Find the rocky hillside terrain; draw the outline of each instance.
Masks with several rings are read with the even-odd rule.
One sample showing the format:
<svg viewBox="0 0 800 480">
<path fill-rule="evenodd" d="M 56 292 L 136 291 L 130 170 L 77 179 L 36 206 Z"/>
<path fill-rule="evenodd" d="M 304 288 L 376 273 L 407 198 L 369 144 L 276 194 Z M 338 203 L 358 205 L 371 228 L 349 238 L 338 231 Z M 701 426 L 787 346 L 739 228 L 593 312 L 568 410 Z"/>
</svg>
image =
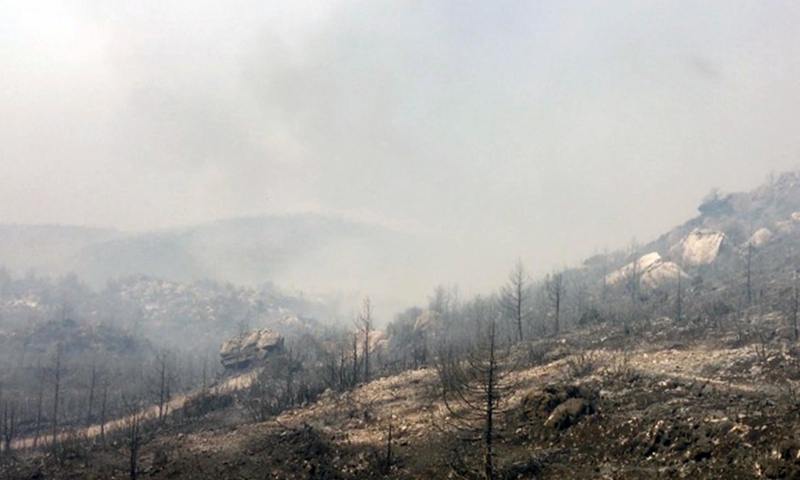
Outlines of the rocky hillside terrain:
<svg viewBox="0 0 800 480">
<path fill-rule="evenodd" d="M 766 318 L 757 326 L 746 322 L 719 327 L 679 323 L 666 319 L 652 323 L 644 334 L 633 336 L 610 324 L 579 328 L 565 336 L 516 345 L 512 384 L 498 420 L 496 452 L 497 478 L 604 478 L 625 479 L 656 478 L 800 478 L 800 397 L 800 351 L 794 342 L 774 337 L 766 341 L 757 334 L 762 329 L 776 330 L 776 318 Z M 199 419 L 182 410 L 168 424 L 151 428 L 139 452 L 142 478 L 345 478 L 438 478 L 469 475 L 469 463 L 480 457 L 469 442 L 464 444 L 461 430 L 451 428 L 454 417 L 442 400 L 442 385 L 435 367 L 426 367 L 375 380 L 346 392 L 327 391 L 314 403 L 291 408 L 265 421 L 252 423 L 237 402 L 237 392 L 208 393 L 208 411 Z M 97 443 L 58 462 L 54 457 L 25 454 L 6 464 L 5 478 L 128 478 L 124 434 L 105 446 Z"/>
<path fill-rule="evenodd" d="M 266 294 L 233 286 L 213 287 L 151 279 L 108 286 L 112 305 L 134 304 L 151 332 L 168 332 L 186 318 L 183 335 L 217 337 L 224 358 L 238 366 L 212 377 L 195 368 L 179 394 L 169 395 L 169 356 L 155 355 L 137 386 L 148 394 L 119 404 L 112 419 L 104 422 L 76 408 L 68 427 L 53 413 L 56 435 L 46 436 L 32 449 L 32 424 L 17 432 L 0 415 L 0 435 L 9 439 L 0 456 L 3 478 L 281 478 L 350 479 L 373 478 L 592 478 L 615 479 L 667 478 L 800 478 L 800 173 L 786 173 L 749 193 L 712 194 L 699 206 L 699 215 L 654 240 L 587 259 L 582 265 L 533 280 L 519 263 L 497 293 L 464 299 L 455 288 L 437 287 L 426 304 L 400 311 L 384 329 L 375 325 L 369 298 L 349 324 L 335 328 L 270 309 Z M 262 337 L 282 347 L 238 361 L 230 352 L 245 351 Z M 13 308 L 26 309 L 43 301 L 41 296 L 17 295 Z M 207 314 L 214 311 L 214 318 L 237 329 L 215 330 Z M 59 292 L 74 292 L 75 282 L 65 281 Z"/>
<path fill-rule="evenodd" d="M 51 321 L 72 318 L 91 324 L 113 326 L 151 342 L 157 347 L 215 352 L 221 341 L 233 333 L 254 325 L 271 326 L 289 334 L 298 329 L 296 325 L 281 324 L 278 320 L 291 315 L 299 315 L 311 322 L 311 318 L 325 319 L 332 315 L 330 305 L 320 299 L 288 295 L 269 285 L 258 288 L 244 287 L 209 281 L 183 283 L 145 276 L 129 276 L 108 282 L 104 288 L 97 290 L 84 283 L 75 274 L 55 278 L 28 276 L 15 278 L 0 269 L 0 333 L 17 334 Z"/>
</svg>

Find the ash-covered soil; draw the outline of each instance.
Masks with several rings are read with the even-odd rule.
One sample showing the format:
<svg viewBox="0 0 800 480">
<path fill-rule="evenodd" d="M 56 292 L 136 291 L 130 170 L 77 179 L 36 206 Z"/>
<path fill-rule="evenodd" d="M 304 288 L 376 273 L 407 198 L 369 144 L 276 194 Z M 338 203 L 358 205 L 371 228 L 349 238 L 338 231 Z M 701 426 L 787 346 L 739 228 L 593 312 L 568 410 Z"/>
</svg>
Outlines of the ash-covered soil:
<svg viewBox="0 0 800 480">
<path fill-rule="evenodd" d="M 517 368 L 512 377 L 514 387 L 496 421 L 496 478 L 589 478 L 606 479 L 715 478 L 736 479 L 769 478 L 800 479 L 800 351 L 792 341 L 757 334 L 746 324 L 730 327 L 690 325 L 663 320 L 633 331 L 610 325 L 582 329 L 566 335 L 527 343 L 516 348 Z M 350 392 L 327 392 L 316 402 L 284 413 L 263 423 L 249 423 L 236 401 L 220 401 L 215 411 L 190 418 L 177 413 L 163 427 L 151 427 L 139 452 L 139 478 L 168 479 L 263 479 L 470 478 L 481 460 L 480 442 L 466 442 L 453 426 L 451 415 L 443 405 L 436 369 L 431 367 L 373 381 Z M 85 479 L 130 478 L 124 431 L 117 438 L 105 447 L 93 445 L 56 458 L 49 453 L 13 452 L 4 459 L 3 479 L 81 478 Z"/>
</svg>

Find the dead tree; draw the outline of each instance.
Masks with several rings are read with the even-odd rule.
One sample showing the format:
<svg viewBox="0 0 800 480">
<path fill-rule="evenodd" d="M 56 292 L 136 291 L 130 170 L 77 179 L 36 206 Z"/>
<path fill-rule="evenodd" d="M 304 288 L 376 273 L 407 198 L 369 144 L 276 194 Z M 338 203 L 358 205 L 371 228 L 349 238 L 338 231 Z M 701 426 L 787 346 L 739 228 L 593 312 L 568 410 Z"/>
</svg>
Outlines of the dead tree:
<svg viewBox="0 0 800 480">
<path fill-rule="evenodd" d="M 302 361 L 289 349 L 284 355 L 271 357 L 263 368 L 253 380 L 246 392 L 241 396 L 241 402 L 249 413 L 254 421 L 260 422 L 279 414 L 288 408 L 299 403 L 300 399 L 308 399 L 303 376 L 304 370 Z"/>
<path fill-rule="evenodd" d="M 676 320 L 680 322 L 683 316 L 683 300 L 682 277 L 682 268 L 678 271 L 677 278 L 677 283 L 676 306 L 676 310 L 675 312 L 676 316 Z"/>
<path fill-rule="evenodd" d="M 629 269 L 626 269 L 625 287 L 627 288 L 630 295 L 630 306 L 627 314 L 622 314 L 625 332 L 629 332 L 632 324 L 636 323 L 639 319 L 640 314 L 641 300 L 640 292 L 641 286 L 641 275 L 639 261 L 639 248 L 634 238 L 631 243 L 631 253 L 632 261 Z"/>
<path fill-rule="evenodd" d="M 101 399 L 100 420 L 100 439 L 102 444 L 105 445 L 106 441 L 105 430 L 107 419 L 107 403 L 109 383 L 108 379 L 104 379 L 103 382 Z"/>
<path fill-rule="evenodd" d="M 513 322 L 516 333 L 516 340 L 520 343 L 523 339 L 523 325 L 529 322 L 531 317 L 530 309 L 528 304 L 531 296 L 530 285 L 530 279 L 521 261 L 518 260 L 507 281 L 501 292 L 500 300 L 503 311 Z"/>
<path fill-rule="evenodd" d="M 129 401 L 123 398 L 123 402 L 125 409 L 125 415 L 124 422 L 128 454 L 129 480 L 136 480 L 139 472 L 139 462 L 140 448 L 143 441 L 142 426 L 144 419 L 144 413 L 139 402 L 135 400 Z"/>
<path fill-rule="evenodd" d="M 793 275 L 790 301 L 789 299 L 788 317 L 792 331 L 792 336 L 795 342 L 800 341 L 800 326 L 798 322 L 800 315 L 800 270 L 794 269 Z"/>
<path fill-rule="evenodd" d="M 352 356 L 352 372 L 351 387 L 355 387 L 358 383 L 358 365 L 358 331 L 353 335 Z"/>
<path fill-rule="evenodd" d="M 461 354 L 456 347 L 450 346 L 441 352 L 437 364 L 443 399 L 450 416 L 445 428 L 456 434 L 458 441 L 465 446 L 477 444 L 481 445 L 480 464 L 470 464 L 470 455 L 466 454 L 456 458 L 451 466 L 460 474 L 479 474 L 487 480 L 497 478 L 497 468 L 495 460 L 496 441 L 498 429 L 497 424 L 507 409 L 508 400 L 515 387 L 509 380 L 508 352 L 501 349 L 495 320 L 490 320 L 474 345 Z"/>
<path fill-rule="evenodd" d="M 387 445 L 385 465 L 385 473 L 390 473 L 393 461 L 392 444 L 392 440 L 393 426 L 391 420 L 388 426 Z"/>
<path fill-rule="evenodd" d="M 746 297 L 747 307 L 750 307 L 752 304 L 752 261 L 755 250 L 755 246 L 754 246 L 752 241 L 747 241 L 746 258 L 746 269 L 745 273 L 746 291 Z"/>
<path fill-rule="evenodd" d="M 157 413 L 159 422 L 164 422 L 168 413 L 168 406 L 171 399 L 172 391 L 175 378 L 173 360 L 166 351 L 162 351 L 157 356 L 153 365 L 153 376 L 151 380 L 151 387 L 154 393 L 158 409 Z"/>
<path fill-rule="evenodd" d="M 363 330 L 364 336 L 363 350 L 364 368 L 364 383 L 368 383 L 370 380 L 370 335 L 373 325 L 372 310 L 370 298 L 367 296 L 364 300 L 361 313 L 358 320 L 360 328 Z"/>
<path fill-rule="evenodd" d="M 545 282 L 548 296 L 554 310 L 554 329 L 555 333 L 558 333 L 560 329 L 560 317 L 561 307 L 566 291 L 566 286 L 563 274 L 559 273 L 555 273 L 551 275 L 548 275 Z"/>
<path fill-rule="evenodd" d="M 95 360 L 93 360 L 90 367 L 88 387 L 87 409 L 86 420 L 86 426 L 89 427 L 94 420 L 93 411 L 96 389 L 100 374 Z"/>
<path fill-rule="evenodd" d="M 58 344 L 52 360 L 51 372 L 52 376 L 53 390 L 52 441 L 53 451 L 57 453 L 58 447 L 59 409 L 61 384 L 63 372 L 62 367 L 62 351 L 61 344 Z"/>
<path fill-rule="evenodd" d="M 630 293 L 632 306 L 636 305 L 639 298 L 640 280 L 638 252 L 634 244 L 632 248 L 632 253 L 633 259 L 629 273 L 627 285 Z"/>
<path fill-rule="evenodd" d="M 10 400 L 7 399 L 3 407 L 2 426 L 2 433 L 4 444 L 4 451 L 6 455 L 9 455 L 11 451 L 11 445 L 16 433 L 16 404 Z"/>
<path fill-rule="evenodd" d="M 800 285 L 798 279 L 798 271 L 796 268 L 794 272 L 793 291 L 792 323 L 793 327 L 794 338 L 795 342 L 800 341 L 800 330 L 798 327 L 798 315 L 800 308 Z"/>
<path fill-rule="evenodd" d="M 36 412 L 35 429 L 33 441 L 33 447 L 34 449 L 38 447 L 44 413 L 44 395 L 45 373 L 41 366 L 37 366 L 38 384 L 36 402 Z"/>
</svg>

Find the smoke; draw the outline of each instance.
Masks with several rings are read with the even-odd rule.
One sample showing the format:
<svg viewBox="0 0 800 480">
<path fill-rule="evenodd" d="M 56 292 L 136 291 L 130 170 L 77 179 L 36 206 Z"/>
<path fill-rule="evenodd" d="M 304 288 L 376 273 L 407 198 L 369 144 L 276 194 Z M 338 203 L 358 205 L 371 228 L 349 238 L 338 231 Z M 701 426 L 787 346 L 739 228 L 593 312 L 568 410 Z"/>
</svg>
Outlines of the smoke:
<svg viewBox="0 0 800 480">
<path fill-rule="evenodd" d="M 800 123 L 798 7 L 787 2 L 660 4 L 633 2 L 428 2 L 304 1 L 281 4 L 243 0 L 231 2 L 111 2 L 39 0 L 0 6 L 7 27 L 0 35 L 0 58 L 7 70 L 0 78 L 0 156 L 0 222 L 110 225 L 126 229 L 165 228 L 230 217 L 304 211 L 333 213 L 426 231 L 444 244 L 440 270 L 424 278 L 431 283 L 461 283 L 481 290 L 500 284 L 516 258 L 522 258 L 535 273 L 576 261 L 600 247 L 625 245 L 633 235 L 647 239 L 693 215 L 698 201 L 714 185 L 731 191 L 750 187 L 771 170 L 795 168 L 800 145 L 795 132 Z"/>
</svg>

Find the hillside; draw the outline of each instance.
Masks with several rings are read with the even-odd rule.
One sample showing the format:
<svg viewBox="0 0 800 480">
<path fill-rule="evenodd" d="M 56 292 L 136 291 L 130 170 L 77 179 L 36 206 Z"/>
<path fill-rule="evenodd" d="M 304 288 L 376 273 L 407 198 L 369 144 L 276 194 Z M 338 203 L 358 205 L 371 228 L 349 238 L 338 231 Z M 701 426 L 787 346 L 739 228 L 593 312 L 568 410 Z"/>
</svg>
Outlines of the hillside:
<svg viewBox="0 0 800 480">
<path fill-rule="evenodd" d="M 722 195 L 716 192 L 708 196 L 699 207 L 700 214 L 650 242 L 632 245 L 611 253 L 598 255 L 586 260 L 581 267 L 563 272 L 583 293 L 582 307 L 575 307 L 574 317 L 580 317 L 592 304 L 606 316 L 619 316 L 624 309 L 630 316 L 631 298 L 635 298 L 637 314 L 675 316 L 677 308 L 682 308 L 681 317 L 702 321 L 736 311 L 742 314 L 759 313 L 775 308 L 785 313 L 789 307 L 787 297 L 796 281 L 795 270 L 800 267 L 800 172 L 788 172 L 752 191 Z"/>
<path fill-rule="evenodd" d="M 416 279 L 420 274 L 414 271 L 428 255 L 429 239 L 377 225 L 347 220 L 339 217 L 311 214 L 295 214 L 225 220 L 173 230 L 152 232 L 128 233 L 71 226 L 45 226 L 0 225 L 0 263 L 18 276 L 31 270 L 40 275 L 61 275 L 72 272 L 95 288 L 102 288 L 109 280 L 132 275 L 144 275 L 184 283 L 205 279 L 255 287 L 271 282 L 292 291 L 301 290 L 307 294 L 326 293 L 352 294 L 364 290 L 367 285 L 386 284 L 386 278 L 377 278 L 374 272 L 382 272 L 402 278 Z M 402 285 L 396 285 L 400 298 L 407 296 Z M 390 291 L 382 286 L 371 291 L 386 294 Z"/>
<path fill-rule="evenodd" d="M 643 247 L 669 255 L 671 247 L 675 246 L 695 229 L 722 233 L 725 237 L 722 250 L 732 251 L 748 242 L 754 234 L 761 231 L 761 240 L 752 239 L 760 247 L 767 243 L 780 243 L 782 239 L 796 234 L 800 223 L 800 172 L 787 172 L 749 192 L 743 192 L 724 194 L 714 191 L 706 197 L 698 208 L 700 215 L 675 228 Z"/>
<path fill-rule="evenodd" d="M 107 283 L 104 288 L 95 290 L 72 274 L 54 279 L 30 276 L 18 278 L 7 275 L 0 275 L 0 334 L 16 335 L 44 325 L 70 318 L 96 325 L 106 325 L 126 331 L 138 338 L 146 339 L 158 347 L 200 354 L 215 352 L 220 343 L 234 332 L 250 325 L 269 326 L 277 320 L 290 315 L 299 315 L 313 323 L 313 319 L 329 319 L 334 311 L 327 302 L 309 296 L 303 297 L 286 294 L 269 285 L 253 288 L 209 281 L 183 283 L 145 276 L 126 276 Z M 55 345 L 56 337 L 49 346 Z"/>
<path fill-rule="evenodd" d="M 500 478 L 742 478 L 797 478 L 800 473 L 800 441 L 796 436 L 800 412 L 797 390 L 800 385 L 800 350 L 784 342 L 761 343 L 752 327 L 731 325 L 721 330 L 677 325 L 669 321 L 656 324 L 645 335 L 633 337 L 610 325 L 578 330 L 558 339 L 539 340 L 520 346 L 515 354 L 526 359 L 513 371 L 514 386 L 498 424 L 497 462 Z M 347 392 L 326 392 L 315 403 L 294 408 L 265 421 L 252 423 L 238 404 L 243 394 L 219 389 L 204 401 L 209 408 L 200 421 L 185 417 L 186 406 L 176 405 L 176 417 L 169 428 L 159 428 L 148 435 L 139 457 L 144 478 L 210 479 L 215 478 L 256 478 L 268 471 L 271 478 L 343 478 L 447 478 L 461 461 L 468 465 L 474 459 L 451 427 L 454 418 L 442 402 L 440 381 L 434 368 L 424 368 L 382 378 Z M 63 463 L 17 461 L 6 472 L 9 478 L 125 478 L 123 452 L 97 445 Z"/>
<path fill-rule="evenodd" d="M 245 371 L 224 371 L 211 383 L 205 364 L 191 364 L 180 396 L 154 396 L 167 356 L 157 356 L 135 385 L 146 392 L 136 403 L 118 405 L 114 421 L 80 423 L 80 404 L 62 436 L 75 442 L 60 441 L 49 457 L 30 449 L 14 448 L 3 472 L 9 479 L 38 478 L 284 478 L 357 479 L 376 478 L 607 478 L 611 479 L 670 478 L 800 478 L 800 274 L 800 173 L 788 173 L 751 192 L 709 196 L 700 206 L 699 215 L 652 241 L 590 258 L 581 266 L 532 280 L 519 264 L 498 294 L 461 299 L 456 288 L 436 288 L 426 305 L 400 311 L 383 331 L 376 331 L 368 301 L 350 324 L 329 328 L 311 320 L 291 320 L 285 350 Z M 82 311 L 107 302 L 134 315 L 152 335 L 188 338 L 210 345 L 216 337 L 231 332 L 234 319 L 279 329 L 282 299 L 277 292 L 198 282 L 187 284 L 143 277 L 113 283 Z M 18 299 L 17 309 L 40 301 L 29 296 Z M 26 435 L 14 445 L 29 445 L 30 421 Z M 75 291 L 76 285 L 66 281 L 59 291 Z M 103 424 L 109 437 L 98 436 Z"/>
</svg>

